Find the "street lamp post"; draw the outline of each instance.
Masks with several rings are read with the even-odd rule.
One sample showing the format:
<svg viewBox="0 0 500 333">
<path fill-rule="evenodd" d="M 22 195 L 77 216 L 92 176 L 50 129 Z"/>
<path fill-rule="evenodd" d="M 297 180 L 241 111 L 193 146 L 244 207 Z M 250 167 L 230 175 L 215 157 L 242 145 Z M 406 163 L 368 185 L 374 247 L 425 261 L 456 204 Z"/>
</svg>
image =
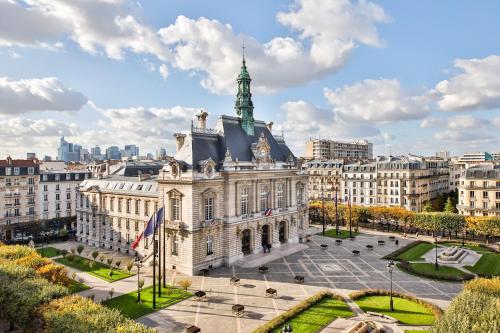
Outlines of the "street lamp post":
<svg viewBox="0 0 500 333">
<path fill-rule="evenodd" d="M 437 234 L 435 234 L 435 268 L 437 271 L 438 267 L 438 241 Z"/>
<path fill-rule="evenodd" d="M 326 223 L 325 216 L 325 205 L 324 188 L 324 181 L 322 180 L 321 184 L 322 202 L 322 234 L 324 237 L 325 233 L 325 221 Z"/>
<path fill-rule="evenodd" d="M 394 311 L 393 300 L 393 292 L 392 279 L 392 275 L 394 266 L 394 262 L 395 261 L 391 260 L 390 261 L 387 265 L 388 270 L 390 274 L 390 310 L 391 312 Z"/>
<path fill-rule="evenodd" d="M 338 210 L 338 188 L 339 186 L 338 179 L 336 179 L 335 186 L 335 209 L 336 227 L 336 234 L 338 237 L 339 233 L 339 227 Z"/>
<path fill-rule="evenodd" d="M 137 267 L 137 283 L 138 291 L 137 302 L 140 303 L 141 299 L 140 277 L 140 273 L 141 261 L 139 257 L 137 251 L 135 254 L 135 258 L 134 260 Z"/>
</svg>

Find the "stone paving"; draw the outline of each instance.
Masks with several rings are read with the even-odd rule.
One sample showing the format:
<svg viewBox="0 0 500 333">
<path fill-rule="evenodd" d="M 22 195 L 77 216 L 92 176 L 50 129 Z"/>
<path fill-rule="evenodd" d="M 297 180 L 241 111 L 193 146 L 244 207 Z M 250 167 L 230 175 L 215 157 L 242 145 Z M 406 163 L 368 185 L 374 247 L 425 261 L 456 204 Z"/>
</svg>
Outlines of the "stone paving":
<svg viewBox="0 0 500 333">
<path fill-rule="evenodd" d="M 370 233 L 357 236 L 354 241 L 343 240 L 341 245 L 335 245 L 335 239 L 314 235 L 307 248 L 265 264 L 269 269 L 266 274 L 259 273 L 257 268 L 230 267 L 218 268 L 211 271 L 207 277 L 195 276 L 193 280 L 192 291 L 201 290 L 207 292 L 209 302 L 200 302 L 190 299 L 143 317 L 139 321 L 156 328 L 161 332 L 181 332 L 189 325 L 199 326 L 204 333 L 235 332 L 239 333 L 250 332 L 270 319 L 320 290 L 327 288 L 346 297 L 351 291 L 367 288 L 378 288 L 389 289 L 389 274 L 387 270 L 387 261 L 380 258 L 413 240 L 397 237 L 399 245 L 389 239 L 389 234 Z M 450 299 L 462 290 L 462 283 L 441 282 L 420 278 L 395 269 L 393 273 L 393 285 L 394 291 L 409 293 L 428 300 L 444 308 L 448 305 Z M 329 326 L 328 332 L 340 332 L 353 322 L 346 319 L 343 325 L 336 322 Z M 235 304 L 245 305 L 245 316 L 238 318 L 231 313 L 231 307 Z M 270 287 L 278 290 L 278 298 L 269 298 L 265 296 L 265 290 Z M 241 279 L 241 285 L 237 287 L 230 285 L 229 278 L 235 275 Z M 301 275 L 305 277 L 305 285 L 294 284 L 294 275 Z M 358 256 L 354 256 L 351 250 L 358 250 L 362 253 Z M 366 248 L 367 243 L 373 245 L 374 249 L 370 251 Z M 384 240 L 386 245 L 378 246 L 378 240 Z M 320 244 L 328 245 L 327 249 L 321 249 Z M 393 332 L 402 331 L 394 327 Z"/>
</svg>

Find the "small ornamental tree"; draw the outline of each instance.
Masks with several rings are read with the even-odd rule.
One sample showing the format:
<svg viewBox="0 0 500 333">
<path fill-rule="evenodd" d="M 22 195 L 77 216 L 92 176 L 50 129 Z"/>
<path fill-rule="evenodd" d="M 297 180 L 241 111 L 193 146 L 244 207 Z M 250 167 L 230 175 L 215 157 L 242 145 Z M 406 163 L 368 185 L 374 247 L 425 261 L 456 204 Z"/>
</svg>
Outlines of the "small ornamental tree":
<svg viewBox="0 0 500 333">
<path fill-rule="evenodd" d="M 185 278 L 178 281 L 178 285 L 186 291 L 191 286 L 192 282 L 190 279 Z"/>
<path fill-rule="evenodd" d="M 121 264 L 121 261 L 116 261 L 115 264 L 116 268 L 119 269 Z"/>
<path fill-rule="evenodd" d="M 99 259 L 102 264 L 105 258 L 102 254 L 99 258 Z"/>
<path fill-rule="evenodd" d="M 91 255 L 93 256 L 91 257 L 95 260 L 93 261 L 96 261 L 96 259 L 99 255 L 99 251 L 93 251 Z"/>
<path fill-rule="evenodd" d="M 77 249 L 77 251 L 80 256 L 83 251 L 84 249 L 84 246 L 82 245 L 78 245 L 76 251 Z"/>
<path fill-rule="evenodd" d="M 129 261 L 126 267 L 127 270 L 130 275 L 131 273 L 131 271 L 133 267 L 134 263 L 131 261 Z"/>
<path fill-rule="evenodd" d="M 452 201 L 451 197 L 448 197 L 444 208 L 444 212 L 451 213 L 455 213 L 456 211 L 456 209 L 453 204 Z"/>
</svg>

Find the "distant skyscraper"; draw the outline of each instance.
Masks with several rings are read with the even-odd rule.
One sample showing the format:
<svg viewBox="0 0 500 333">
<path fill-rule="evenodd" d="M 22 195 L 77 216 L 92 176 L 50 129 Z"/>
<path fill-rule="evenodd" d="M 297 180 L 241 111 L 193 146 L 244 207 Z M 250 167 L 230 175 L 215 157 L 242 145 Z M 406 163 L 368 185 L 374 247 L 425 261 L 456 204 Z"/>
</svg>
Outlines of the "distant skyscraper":
<svg viewBox="0 0 500 333">
<path fill-rule="evenodd" d="M 80 161 L 81 149 L 83 148 L 79 145 L 67 142 L 64 138 L 65 137 L 61 137 L 60 141 L 60 145 L 58 149 L 57 155 L 57 159 L 66 162 L 76 162 Z"/>
<path fill-rule="evenodd" d="M 121 158 L 121 154 L 119 148 L 116 146 L 111 146 L 106 149 L 106 158 L 109 160 L 120 160 Z"/>
<path fill-rule="evenodd" d="M 102 159 L 101 152 L 101 150 L 99 146 L 94 146 L 96 147 L 91 148 L 91 154 L 90 152 L 91 158 L 91 159 L 95 160 Z"/>
<path fill-rule="evenodd" d="M 27 155 L 27 159 L 36 159 L 36 153 L 34 153 L 28 152 Z"/>
<path fill-rule="evenodd" d="M 166 153 L 166 149 L 164 148 L 159 148 L 156 152 L 156 159 L 160 160 L 164 160 L 165 159 L 167 154 Z"/>
<path fill-rule="evenodd" d="M 122 152 L 122 156 L 124 157 L 128 157 L 139 156 L 139 147 L 135 145 L 125 145 L 124 149 Z"/>
</svg>

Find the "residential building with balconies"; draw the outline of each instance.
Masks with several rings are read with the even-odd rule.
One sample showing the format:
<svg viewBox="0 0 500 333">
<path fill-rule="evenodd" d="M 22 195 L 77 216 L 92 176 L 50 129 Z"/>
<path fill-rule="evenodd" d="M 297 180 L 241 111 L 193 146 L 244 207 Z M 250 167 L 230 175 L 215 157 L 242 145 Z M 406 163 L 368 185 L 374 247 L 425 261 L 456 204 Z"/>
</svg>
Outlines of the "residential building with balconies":
<svg viewBox="0 0 500 333">
<path fill-rule="evenodd" d="M 463 172 L 458 189 L 459 191 L 459 201 L 457 207 L 459 214 L 471 216 L 500 216 L 500 164 L 489 163 L 474 166 L 469 168 Z"/>
</svg>

